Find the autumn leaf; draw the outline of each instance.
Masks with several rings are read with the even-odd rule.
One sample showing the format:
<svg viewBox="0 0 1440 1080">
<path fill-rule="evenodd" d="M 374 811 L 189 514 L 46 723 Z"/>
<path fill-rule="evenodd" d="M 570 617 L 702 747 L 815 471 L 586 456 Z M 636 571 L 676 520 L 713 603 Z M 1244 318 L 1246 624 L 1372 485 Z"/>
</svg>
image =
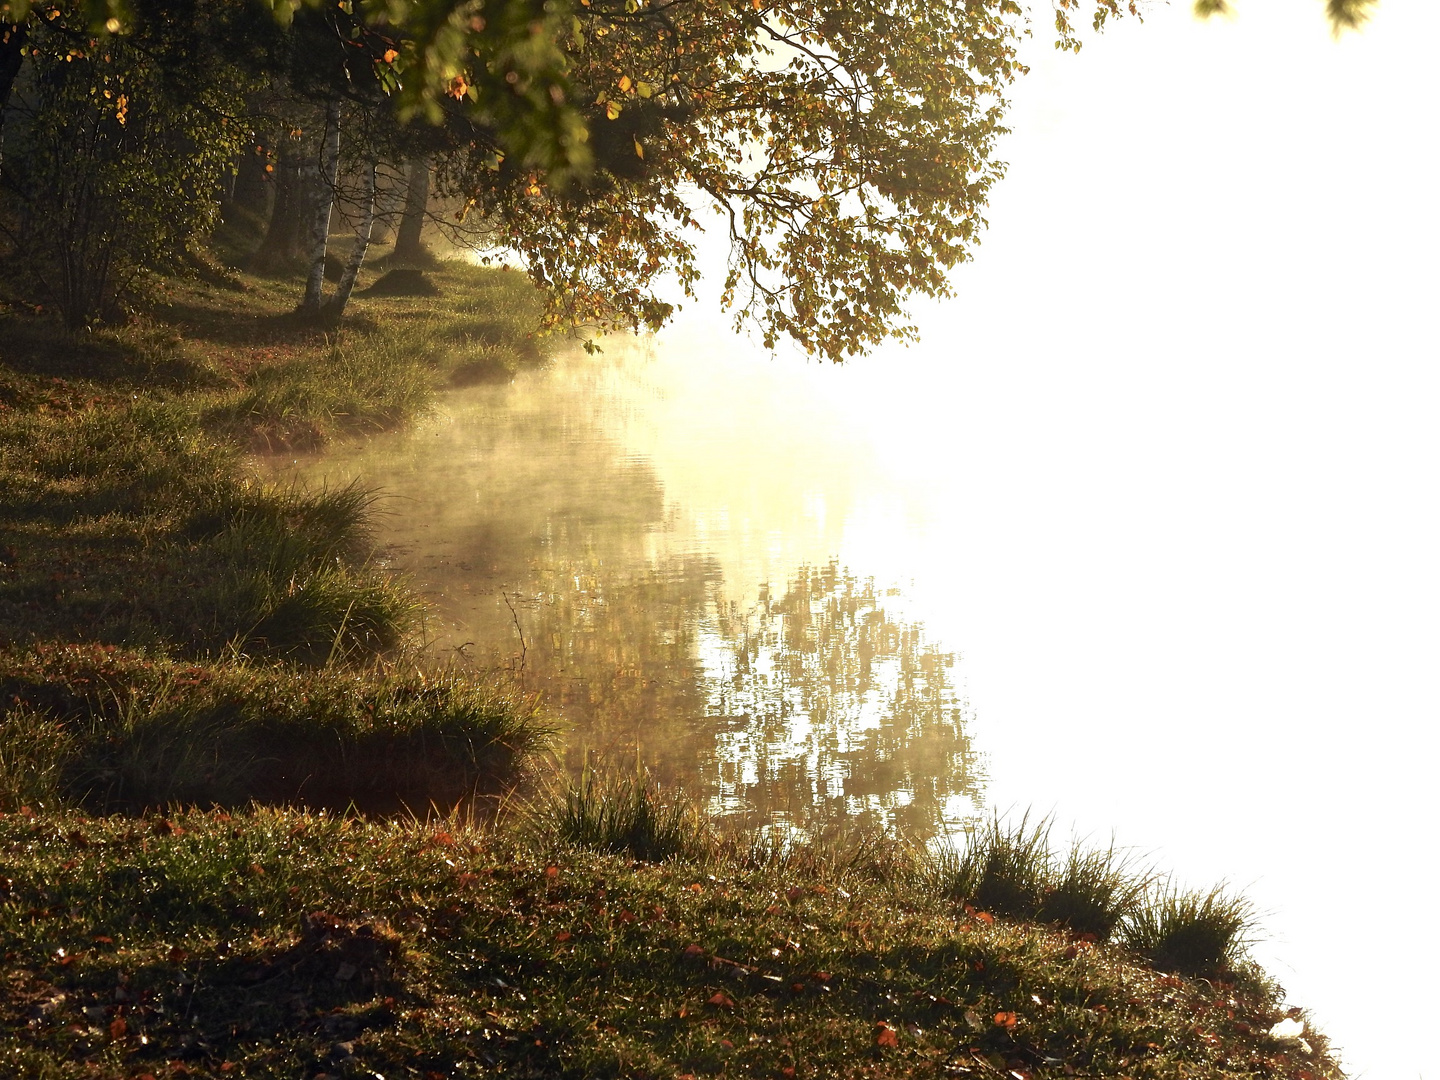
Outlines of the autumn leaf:
<svg viewBox="0 0 1440 1080">
<path fill-rule="evenodd" d="M 123 1017 L 116 1017 L 109 1025 L 109 1033 L 112 1040 L 118 1040 L 124 1037 L 127 1032 L 127 1023 Z"/>
<path fill-rule="evenodd" d="M 1019 1019 L 1016 1013 L 1012 1011 L 999 1011 L 994 1016 L 994 1022 L 996 1026 L 1004 1027 L 1008 1031 L 1013 1031 L 1018 1024 Z"/>
<path fill-rule="evenodd" d="M 632 86 L 632 81 L 628 75 L 622 75 L 618 82 L 618 86 L 621 92 L 629 92 Z"/>
<path fill-rule="evenodd" d="M 399 55 L 398 51 L 392 48 L 385 51 L 383 55 L 383 62 L 387 64 L 392 64 Z"/>
<path fill-rule="evenodd" d="M 617 119 L 621 113 L 622 109 L 618 103 L 612 101 L 606 104 L 606 115 L 608 119 L 613 120 Z"/>
<path fill-rule="evenodd" d="M 884 1021 L 877 1023 L 874 1042 L 876 1047 L 886 1047 L 893 1048 L 898 1047 L 898 1033 Z"/>
<path fill-rule="evenodd" d="M 733 1009 L 735 1002 L 722 991 L 717 991 L 707 1000 L 707 1004 L 715 1008 Z"/>
</svg>

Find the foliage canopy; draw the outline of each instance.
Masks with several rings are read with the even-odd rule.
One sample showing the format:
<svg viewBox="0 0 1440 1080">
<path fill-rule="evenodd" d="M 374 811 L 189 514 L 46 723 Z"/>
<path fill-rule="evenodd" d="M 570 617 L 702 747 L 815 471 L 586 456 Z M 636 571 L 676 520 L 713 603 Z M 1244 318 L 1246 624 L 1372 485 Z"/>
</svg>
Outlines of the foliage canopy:
<svg viewBox="0 0 1440 1080">
<path fill-rule="evenodd" d="M 969 258 L 984 225 L 983 205 L 1005 166 L 995 158 L 1011 83 L 1025 70 L 1017 51 L 1030 26 L 1018 0 L 853 0 L 339 0 L 226 0 L 216 8 L 263 15 L 271 31 L 250 26 L 232 40 L 251 74 L 281 80 L 310 100 L 340 99 L 387 120 L 364 129 L 413 132 L 388 144 L 433 155 L 437 191 L 524 259 L 533 277 L 556 297 L 551 321 L 595 328 L 660 326 L 672 312 L 659 283 L 670 280 L 689 294 L 700 275 L 696 245 L 700 217 L 713 211 L 730 243 L 723 302 L 758 327 L 767 347 L 787 337 L 812 354 L 840 360 L 891 336 L 914 336 L 903 310 L 909 295 L 946 296 L 949 268 Z M 24 0 L 0 3 L 0 19 L 72 22 L 98 36 L 136 37 L 171 18 L 166 5 L 137 0 L 70 0 L 41 10 Z M 1079 48 L 1075 20 L 1087 12 L 1096 30 L 1123 13 L 1140 16 L 1139 0 L 1052 0 L 1058 48 Z M 1361 23 L 1375 0 L 1326 0 L 1335 29 Z M 1195 0 L 1200 15 L 1227 11 L 1227 0 Z M 267 41 L 278 29 L 289 37 L 284 63 Z"/>
</svg>

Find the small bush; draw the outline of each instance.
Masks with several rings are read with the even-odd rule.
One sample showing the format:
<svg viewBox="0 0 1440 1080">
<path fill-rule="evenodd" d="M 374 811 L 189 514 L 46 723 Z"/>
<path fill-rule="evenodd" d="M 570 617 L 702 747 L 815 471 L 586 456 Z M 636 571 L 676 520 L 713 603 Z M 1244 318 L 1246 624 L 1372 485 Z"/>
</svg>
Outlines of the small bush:
<svg viewBox="0 0 1440 1080">
<path fill-rule="evenodd" d="M 558 801 L 540 811 L 540 818 L 561 841 L 575 846 L 613 853 L 627 853 L 640 860 L 655 862 L 673 858 L 700 858 L 710 850 L 715 837 L 706 817 L 693 802 L 679 795 L 665 796 L 653 784 L 642 778 L 615 776 L 603 779 L 588 769 L 578 785 L 568 787 Z"/>
<path fill-rule="evenodd" d="M 1157 969 L 1191 975 L 1211 975 L 1232 967 L 1250 940 L 1248 936 L 1254 925 L 1254 909 L 1248 900 L 1227 893 L 1221 885 L 1207 892 L 1182 892 L 1169 884 L 1154 890 L 1125 921 L 1124 937 L 1127 944 L 1149 960 Z"/>
</svg>

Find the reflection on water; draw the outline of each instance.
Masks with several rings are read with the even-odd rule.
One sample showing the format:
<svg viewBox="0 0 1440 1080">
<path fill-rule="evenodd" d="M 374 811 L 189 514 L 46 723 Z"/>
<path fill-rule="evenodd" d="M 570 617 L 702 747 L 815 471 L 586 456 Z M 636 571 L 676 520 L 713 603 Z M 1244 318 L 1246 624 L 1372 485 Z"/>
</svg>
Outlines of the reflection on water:
<svg viewBox="0 0 1440 1080">
<path fill-rule="evenodd" d="M 811 816 L 872 816 L 913 833 L 928 831 L 938 821 L 972 814 L 977 790 L 974 761 L 950 677 L 953 659 L 925 641 L 921 627 L 888 617 L 871 581 L 858 581 L 833 563 L 823 567 L 802 567 L 777 599 L 763 586 L 757 602 L 746 611 L 733 604 L 719 611 L 714 634 L 705 642 L 707 695 L 712 711 L 735 719 L 717 736 L 716 759 L 722 806 L 766 820 L 802 820 Z"/>
<path fill-rule="evenodd" d="M 843 448 L 826 448 L 828 467 L 806 476 L 803 457 L 790 470 L 754 438 L 743 453 L 722 452 L 723 439 L 686 449 L 675 445 L 680 437 L 705 442 L 705 426 L 657 424 L 656 416 L 679 405 L 640 355 L 596 359 L 577 355 L 505 387 L 480 387 L 448 399 L 442 419 L 298 466 L 310 479 L 336 483 L 355 477 L 392 495 L 379 537 L 392 563 L 411 573 L 438 613 L 429 630 L 436 652 L 505 673 L 569 722 L 561 759 L 573 771 L 588 761 L 647 770 L 709 798 L 714 811 L 750 822 L 804 825 L 841 815 L 866 817 L 920 834 L 975 813 L 980 778 L 954 681 L 954 660 L 902 613 L 904 599 L 835 563 L 834 512 L 849 501 Z M 695 482 L 663 486 L 651 459 L 662 440 L 666 454 L 692 457 Z M 769 438 L 798 439 L 793 418 L 773 426 Z"/>
</svg>

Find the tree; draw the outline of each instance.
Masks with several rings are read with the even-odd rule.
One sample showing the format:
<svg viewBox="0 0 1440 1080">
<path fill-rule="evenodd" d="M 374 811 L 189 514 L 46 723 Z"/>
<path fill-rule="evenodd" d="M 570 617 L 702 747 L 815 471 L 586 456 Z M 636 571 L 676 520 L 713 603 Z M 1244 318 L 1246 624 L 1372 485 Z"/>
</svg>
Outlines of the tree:
<svg viewBox="0 0 1440 1080">
<path fill-rule="evenodd" d="M 291 90 L 332 112 L 341 100 L 372 119 L 401 160 L 430 154 L 436 189 L 522 254 L 532 275 L 555 295 L 553 320 L 599 327 L 656 327 L 672 313 L 656 286 L 667 275 L 688 292 L 698 277 L 694 239 L 698 213 L 715 210 L 731 241 L 724 302 L 758 327 L 767 346 L 787 336 L 812 353 L 839 360 L 892 335 L 911 336 L 902 308 L 910 295 L 946 296 L 948 268 L 968 258 L 983 228 L 985 198 L 1005 169 L 994 157 L 1011 83 L 1023 70 L 1016 48 L 1029 26 L 1017 0 L 859 0 L 361 0 L 267 0 L 278 26 L 289 26 Z M 95 26 L 136 37 L 172 16 L 158 1 L 74 0 Z M 1139 0 L 1053 0 L 1060 47 L 1079 47 L 1072 23 L 1084 8 L 1097 28 Z M 306 311 L 321 307 L 313 269 L 324 264 L 323 192 L 311 236 Z M 1334 26 L 1358 25 L 1375 0 L 1326 0 Z M 339 145 L 327 136 L 312 168 L 321 176 L 338 177 Z M 36 15 L 23 0 L 8 0 L 8 19 L 35 29 Z M 1196 0 L 1201 12 L 1225 10 L 1224 0 Z"/>
<path fill-rule="evenodd" d="M 238 4 L 218 17 L 210 5 L 183 1 L 164 5 L 164 18 L 147 19 L 142 30 L 125 38 L 96 36 L 68 10 L 56 7 L 25 25 L 28 62 L 15 76 L 3 105 L 10 148 L 4 167 L 5 211 L 0 226 L 37 280 L 55 297 L 68 324 L 75 328 L 112 313 L 142 272 L 184 260 L 190 240 L 213 224 L 221 178 L 241 144 L 242 133 L 229 115 L 235 87 L 243 83 L 244 71 L 210 45 L 234 25 L 228 17 L 246 18 Z"/>
<path fill-rule="evenodd" d="M 421 237 L 426 218 L 430 192 L 430 163 L 427 155 L 410 159 L 407 169 L 406 196 L 393 254 L 397 261 L 411 263 L 426 263 L 430 257 Z"/>
</svg>

